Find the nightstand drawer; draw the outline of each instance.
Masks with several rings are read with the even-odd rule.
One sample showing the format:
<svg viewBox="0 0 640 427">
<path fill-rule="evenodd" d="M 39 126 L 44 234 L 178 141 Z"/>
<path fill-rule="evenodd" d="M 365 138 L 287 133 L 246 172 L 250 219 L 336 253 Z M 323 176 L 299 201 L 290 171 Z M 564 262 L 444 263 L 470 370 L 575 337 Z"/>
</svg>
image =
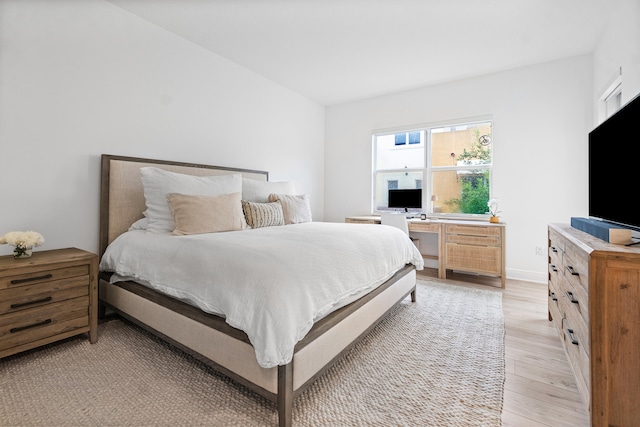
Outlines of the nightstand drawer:
<svg viewBox="0 0 640 427">
<path fill-rule="evenodd" d="M 87 294 L 86 296 L 13 313 L 0 316 L 0 350 L 4 350 L 52 336 L 82 328 L 88 329 L 89 321 L 89 298 Z"/>
<path fill-rule="evenodd" d="M 75 277 L 49 282 L 32 284 L 8 289 L 0 290 L 0 315 L 66 300 L 89 294 L 89 286 L 90 280 L 88 275 L 84 276 Z"/>
<path fill-rule="evenodd" d="M 54 269 L 47 268 L 39 269 L 32 269 L 29 273 L 12 275 L 0 277 L 0 289 L 12 288 L 14 287 L 38 283 L 53 281 L 73 277 L 81 276 L 89 274 L 89 266 L 87 263 L 86 265 L 76 266 L 66 268 Z"/>
</svg>

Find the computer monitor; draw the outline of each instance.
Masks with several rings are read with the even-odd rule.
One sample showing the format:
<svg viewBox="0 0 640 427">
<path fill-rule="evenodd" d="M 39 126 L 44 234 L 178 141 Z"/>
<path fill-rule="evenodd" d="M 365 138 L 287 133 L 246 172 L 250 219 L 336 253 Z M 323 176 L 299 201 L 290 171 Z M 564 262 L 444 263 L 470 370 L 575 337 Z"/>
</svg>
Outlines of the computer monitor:
<svg viewBox="0 0 640 427">
<path fill-rule="evenodd" d="M 404 209 L 407 213 L 409 209 L 422 209 L 422 189 L 392 189 L 388 191 L 388 208 L 395 208 Z"/>
</svg>

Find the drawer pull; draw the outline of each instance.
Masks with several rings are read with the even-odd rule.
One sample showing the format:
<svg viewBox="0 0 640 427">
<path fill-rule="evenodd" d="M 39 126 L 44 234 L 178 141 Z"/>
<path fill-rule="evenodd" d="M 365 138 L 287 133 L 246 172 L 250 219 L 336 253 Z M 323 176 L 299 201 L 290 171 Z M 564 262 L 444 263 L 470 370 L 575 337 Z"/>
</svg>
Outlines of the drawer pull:
<svg viewBox="0 0 640 427">
<path fill-rule="evenodd" d="M 567 291 L 566 293 L 568 297 L 570 302 L 576 304 L 580 303 L 579 302 L 574 296 L 572 292 L 571 291 Z"/>
<path fill-rule="evenodd" d="M 24 326 L 20 327 L 17 327 L 10 329 L 10 333 L 14 333 L 22 331 L 28 329 L 36 327 L 45 325 L 50 323 L 53 321 L 50 319 L 46 319 L 46 320 L 29 325 Z"/>
<path fill-rule="evenodd" d="M 566 269 L 571 273 L 569 274 L 577 276 L 580 274 L 577 271 L 576 272 L 572 266 L 566 266 Z"/>
<path fill-rule="evenodd" d="M 558 300 L 557 297 L 556 297 L 554 292 L 549 292 L 549 297 L 551 297 L 553 301 L 557 301 Z"/>
<path fill-rule="evenodd" d="M 550 248 L 552 252 L 557 253 L 558 251 L 558 249 L 556 247 L 552 246 Z"/>
<path fill-rule="evenodd" d="M 558 271 L 557 267 L 553 264 L 550 264 L 550 267 L 552 271 L 556 272 Z"/>
<path fill-rule="evenodd" d="M 566 329 L 566 331 L 569 337 L 570 342 L 575 345 L 579 345 L 578 341 L 575 338 L 573 334 L 574 331 L 571 329 Z"/>
<path fill-rule="evenodd" d="M 51 301 L 53 297 L 49 296 L 41 299 L 28 302 L 22 303 L 11 304 L 10 308 L 15 309 L 15 308 L 19 308 L 35 304 Z"/>
<path fill-rule="evenodd" d="M 28 278 L 18 279 L 11 280 L 10 284 L 16 284 L 25 283 L 33 281 L 43 280 L 47 279 L 52 278 L 52 274 L 46 274 L 46 275 Z"/>
</svg>

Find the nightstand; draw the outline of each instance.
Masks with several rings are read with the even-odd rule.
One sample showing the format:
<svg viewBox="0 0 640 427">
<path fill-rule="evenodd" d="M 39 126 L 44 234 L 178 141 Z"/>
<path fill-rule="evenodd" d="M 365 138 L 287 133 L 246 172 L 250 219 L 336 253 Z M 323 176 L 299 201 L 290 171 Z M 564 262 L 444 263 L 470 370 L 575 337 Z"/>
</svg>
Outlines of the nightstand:
<svg viewBox="0 0 640 427">
<path fill-rule="evenodd" d="M 0 257 L 0 358 L 73 336 L 87 332 L 91 343 L 97 342 L 97 328 L 98 294 L 97 290 L 98 258 L 95 254 L 74 248 L 56 250 L 36 251 L 30 258 L 14 259 L 12 255 Z"/>
</svg>

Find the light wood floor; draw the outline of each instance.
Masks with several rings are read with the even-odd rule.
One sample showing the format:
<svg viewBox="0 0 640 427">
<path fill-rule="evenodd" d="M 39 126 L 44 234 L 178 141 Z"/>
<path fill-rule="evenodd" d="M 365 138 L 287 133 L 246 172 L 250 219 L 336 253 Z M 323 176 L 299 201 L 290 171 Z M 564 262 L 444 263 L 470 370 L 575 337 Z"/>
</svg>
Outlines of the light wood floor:
<svg viewBox="0 0 640 427">
<path fill-rule="evenodd" d="M 505 371 L 506 375 L 502 419 L 504 427 L 529 427 L 546 426 L 557 427 L 568 426 L 572 427 L 589 426 L 588 408 L 578 393 L 574 377 L 557 331 L 548 320 L 547 303 L 547 285 L 543 284 L 507 279 L 505 289 L 500 289 L 500 279 L 488 277 L 449 273 L 448 279 L 452 284 L 494 290 L 502 293 L 503 309 L 505 320 Z M 426 269 L 417 273 L 419 278 L 436 277 L 436 270 Z"/>
</svg>

